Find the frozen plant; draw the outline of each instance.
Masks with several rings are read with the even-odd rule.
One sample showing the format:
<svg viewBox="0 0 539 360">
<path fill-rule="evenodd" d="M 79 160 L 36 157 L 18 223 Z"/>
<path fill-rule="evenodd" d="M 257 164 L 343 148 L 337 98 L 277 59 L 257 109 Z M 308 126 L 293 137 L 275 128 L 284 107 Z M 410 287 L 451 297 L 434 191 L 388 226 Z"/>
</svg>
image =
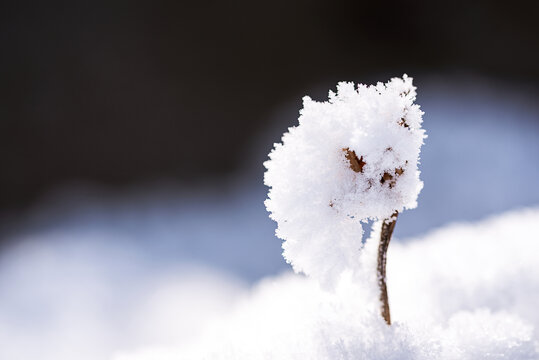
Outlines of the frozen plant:
<svg viewBox="0 0 539 360">
<path fill-rule="evenodd" d="M 265 203 L 271 218 L 278 223 L 277 236 L 283 239 L 283 255 L 296 272 L 302 272 L 317 279 L 326 286 L 333 286 L 344 272 L 353 273 L 360 271 L 358 258 L 362 247 L 363 224 L 368 220 L 377 220 L 380 227 L 380 242 L 378 250 L 378 282 L 383 318 L 391 324 L 385 278 L 386 253 L 399 211 L 417 207 L 417 197 L 423 185 L 419 177 L 418 165 L 420 149 L 426 136 L 421 126 L 423 113 L 415 102 L 416 93 L 410 77 L 404 74 L 403 78 L 394 78 L 385 84 L 380 83 L 370 86 L 341 81 L 337 86 L 337 92 L 329 91 L 329 100 L 321 103 L 305 97 L 297 126 L 289 128 L 282 138 L 282 143 L 275 144 L 266 165 L 265 183 L 270 189 Z"/>
</svg>

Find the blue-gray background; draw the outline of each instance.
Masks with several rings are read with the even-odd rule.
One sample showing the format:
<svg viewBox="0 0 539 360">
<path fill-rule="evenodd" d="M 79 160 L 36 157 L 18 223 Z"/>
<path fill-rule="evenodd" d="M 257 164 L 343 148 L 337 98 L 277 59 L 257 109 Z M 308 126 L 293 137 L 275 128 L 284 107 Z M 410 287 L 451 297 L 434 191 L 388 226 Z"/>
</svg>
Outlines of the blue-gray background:
<svg viewBox="0 0 539 360">
<path fill-rule="evenodd" d="M 274 141 L 278 141 L 282 132 L 296 123 L 298 109 L 293 101 L 278 107 L 268 120 L 269 126 L 263 132 L 253 135 L 252 140 L 244 149 L 245 159 L 240 170 L 227 176 L 211 178 L 194 186 L 170 180 L 128 187 L 120 191 L 78 184 L 51 192 L 29 210 L 5 218 L 3 235 L 7 242 L 3 248 L 9 249 L 20 242 L 83 243 L 107 244 L 119 249 L 125 248 L 125 257 L 134 249 L 138 255 L 158 264 L 200 263 L 234 274 L 247 281 L 253 281 L 267 275 L 276 274 L 288 267 L 280 255 L 280 240 L 274 236 L 275 224 L 269 219 L 263 204 L 267 190 L 263 184 L 263 163 Z M 425 184 L 417 209 L 406 211 L 400 216 L 395 235 L 401 239 L 415 236 L 451 222 L 476 220 L 508 210 L 539 204 L 539 191 L 537 187 L 539 144 L 539 111 L 533 92 L 475 77 L 441 79 L 437 77 L 419 77 L 419 101 L 425 112 L 424 123 L 428 136 L 421 155 L 421 176 Z M 113 255 L 101 254 L 105 259 Z"/>
<path fill-rule="evenodd" d="M 165 263 L 201 262 L 251 281 L 287 268 L 280 255 L 280 241 L 273 236 L 274 227 L 263 207 L 266 190 L 262 184 L 263 160 L 288 126 L 295 125 L 303 94 L 324 101 L 328 90 L 341 80 L 371 83 L 407 73 L 415 78 L 429 136 L 423 149 L 421 169 L 425 187 L 420 196 L 418 209 L 401 214 L 396 234 L 400 238 L 412 236 L 452 221 L 472 220 L 503 211 L 539 203 L 537 158 L 539 154 L 538 61 L 536 3 L 456 2 L 447 3 L 419 2 L 310 1 L 258 3 L 209 1 L 204 3 L 127 1 L 53 2 L 41 3 L 3 2 L 1 15 L 0 154 L 2 173 L 0 180 L 0 253 L 9 258 L 9 251 L 25 241 L 49 241 L 110 243 L 142 249 L 141 255 Z"/>
</svg>

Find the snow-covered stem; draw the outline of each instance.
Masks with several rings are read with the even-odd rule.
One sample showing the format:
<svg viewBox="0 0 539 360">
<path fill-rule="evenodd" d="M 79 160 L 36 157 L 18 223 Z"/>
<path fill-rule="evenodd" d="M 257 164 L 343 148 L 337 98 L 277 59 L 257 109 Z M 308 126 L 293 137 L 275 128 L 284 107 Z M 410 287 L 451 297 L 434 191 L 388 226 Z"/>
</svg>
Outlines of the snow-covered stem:
<svg viewBox="0 0 539 360">
<path fill-rule="evenodd" d="M 398 215 L 396 211 L 390 218 L 383 221 L 380 237 L 380 241 L 378 249 L 377 267 L 378 283 L 380 292 L 381 310 L 381 314 L 388 325 L 391 325 L 391 320 L 386 280 L 386 268 L 387 252 L 391 237 L 395 227 Z"/>
</svg>

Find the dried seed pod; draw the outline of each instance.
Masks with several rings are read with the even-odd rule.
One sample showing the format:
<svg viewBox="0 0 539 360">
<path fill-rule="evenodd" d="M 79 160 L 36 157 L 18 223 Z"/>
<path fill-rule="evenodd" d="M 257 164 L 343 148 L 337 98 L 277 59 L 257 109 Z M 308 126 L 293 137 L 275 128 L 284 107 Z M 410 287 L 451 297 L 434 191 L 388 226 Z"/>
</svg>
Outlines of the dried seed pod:
<svg viewBox="0 0 539 360">
<path fill-rule="evenodd" d="M 420 149 L 425 135 L 421 125 L 422 113 L 415 101 L 415 89 L 410 78 L 405 76 L 401 79 L 395 78 L 385 84 L 370 86 L 339 83 L 336 92 L 330 92 L 328 102 L 317 102 L 305 97 L 298 124 L 283 135 L 282 144 L 276 144 L 266 164 L 265 182 L 270 188 L 266 205 L 271 218 L 278 222 L 277 235 L 283 239 L 283 254 L 296 270 L 317 278 L 322 282 L 328 283 L 345 270 L 354 269 L 357 265 L 356 257 L 361 246 L 362 229 L 361 220 L 372 219 L 385 219 L 395 212 L 415 207 L 417 196 L 422 187 L 417 166 Z"/>
</svg>

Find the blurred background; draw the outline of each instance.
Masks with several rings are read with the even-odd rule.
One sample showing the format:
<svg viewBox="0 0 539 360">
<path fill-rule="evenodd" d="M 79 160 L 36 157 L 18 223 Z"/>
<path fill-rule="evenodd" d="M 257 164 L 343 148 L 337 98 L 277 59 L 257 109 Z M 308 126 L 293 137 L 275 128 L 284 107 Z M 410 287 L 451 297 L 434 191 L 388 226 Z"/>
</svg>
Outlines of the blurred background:
<svg viewBox="0 0 539 360">
<path fill-rule="evenodd" d="M 429 137 L 422 151 L 422 179 L 426 182 L 416 210 L 402 213 L 395 236 L 403 241 L 450 222 L 475 220 L 508 210 L 539 204 L 539 106 L 537 100 L 539 88 L 538 4 L 534 2 L 459 1 L 276 1 L 268 2 L 226 1 L 108 1 L 1 2 L 0 13 L 0 265 L 0 336 L 5 354 L 13 355 L 46 333 L 51 334 L 38 351 L 58 360 L 85 351 L 91 357 L 110 353 L 114 349 L 161 341 L 176 341 L 194 329 L 185 312 L 156 314 L 134 321 L 133 314 L 145 313 L 138 304 L 159 292 L 156 278 L 181 287 L 169 298 L 191 312 L 204 290 L 226 283 L 218 304 L 210 303 L 199 313 L 210 314 L 255 281 L 288 270 L 280 254 L 280 243 L 264 208 L 263 163 L 273 145 L 288 127 L 295 125 L 304 94 L 323 101 L 339 80 L 373 84 L 406 73 L 414 78 Z M 71 339 L 60 355 L 56 341 L 63 341 Z M 136 336 L 125 329 L 149 328 Z M 188 324 L 183 331 L 174 322 Z"/>
<path fill-rule="evenodd" d="M 479 1 L 434 2 L 318 1 L 277 1 L 268 3 L 236 1 L 185 2 L 181 1 L 127 1 L 3 2 L 0 14 L 2 55 L 0 64 L 1 88 L 0 107 L 2 122 L 0 145 L 2 165 L 0 205 L 4 211 L 27 208 L 53 189 L 69 184 L 88 183 L 105 186 L 114 190 L 163 179 L 192 185 L 204 181 L 214 181 L 242 169 L 252 151 L 269 151 L 267 143 L 257 146 L 255 139 L 273 129 L 275 135 L 294 123 L 303 95 L 310 94 L 322 100 L 338 81 L 376 82 L 407 73 L 415 78 L 422 97 L 429 94 L 420 89 L 433 76 L 442 84 L 478 77 L 502 85 L 510 83 L 525 94 L 537 89 L 539 52 L 537 44 L 539 6 L 534 3 Z M 286 117 L 275 115 L 287 104 L 293 109 Z"/>
</svg>

